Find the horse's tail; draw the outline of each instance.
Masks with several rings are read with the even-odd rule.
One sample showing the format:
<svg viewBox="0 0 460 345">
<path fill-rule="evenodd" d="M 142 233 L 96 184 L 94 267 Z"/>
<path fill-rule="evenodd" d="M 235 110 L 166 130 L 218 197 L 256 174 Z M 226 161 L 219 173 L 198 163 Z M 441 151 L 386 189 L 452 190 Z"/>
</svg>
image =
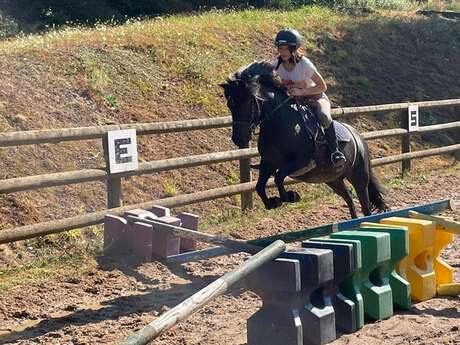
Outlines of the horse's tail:
<svg viewBox="0 0 460 345">
<path fill-rule="evenodd" d="M 369 197 L 371 205 L 373 210 L 378 210 L 378 212 L 385 212 L 391 210 L 387 205 L 384 200 L 383 195 L 385 193 L 385 189 L 375 174 L 374 174 L 371 169 L 370 174 L 370 178 L 368 188 Z"/>
</svg>

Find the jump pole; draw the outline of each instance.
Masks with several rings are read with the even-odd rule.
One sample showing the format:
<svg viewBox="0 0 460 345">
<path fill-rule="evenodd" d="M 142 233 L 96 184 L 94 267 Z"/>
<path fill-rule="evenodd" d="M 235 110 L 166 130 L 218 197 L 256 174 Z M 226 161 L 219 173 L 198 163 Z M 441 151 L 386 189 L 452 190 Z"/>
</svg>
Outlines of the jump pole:
<svg viewBox="0 0 460 345">
<path fill-rule="evenodd" d="M 433 214 L 440 213 L 447 209 L 452 209 L 456 208 L 453 200 L 449 199 L 443 199 L 426 204 L 418 205 L 363 217 L 319 226 L 296 231 L 282 233 L 280 234 L 246 241 L 230 239 L 219 236 L 214 236 L 196 231 L 162 223 L 161 222 L 138 218 L 134 216 L 127 216 L 128 222 L 141 222 L 154 225 L 156 230 L 164 231 L 182 237 L 193 239 L 207 243 L 214 244 L 218 246 L 194 252 L 184 253 L 169 257 L 166 262 L 172 264 L 179 264 L 187 262 L 201 260 L 243 251 L 243 252 L 256 253 L 261 247 L 265 247 L 278 239 L 288 243 L 302 241 L 314 237 L 326 236 L 338 231 L 358 229 L 361 222 L 377 222 L 383 218 L 398 216 L 399 217 L 407 217 L 410 211 L 417 211 L 426 214 Z"/>
<path fill-rule="evenodd" d="M 409 211 L 409 216 L 412 218 L 431 221 L 435 222 L 445 228 L 445 229 L 442 230 L 445 231 L 452 233 L 456 235 L 460 235 L 460 222 L 458 222 L 451 220 L 446 219 L 442 217 L 430 215 L 413 211 Z"/>
<path fill-rule="evenodd" d="M 283 241 L 277 240 L 253 256 L 233 270 L 229 272 L 198 292 L 193 295 L 146 326 L 119 343 L 119 345 L 141 345 L 148 344 L 149 342 L 165 332 L 179 322 L 185 319 L 212 300 L 228 291 L 230 287 L 264 264 L 272 260 L 285 250 L 286 246 Z"/>
</svg>

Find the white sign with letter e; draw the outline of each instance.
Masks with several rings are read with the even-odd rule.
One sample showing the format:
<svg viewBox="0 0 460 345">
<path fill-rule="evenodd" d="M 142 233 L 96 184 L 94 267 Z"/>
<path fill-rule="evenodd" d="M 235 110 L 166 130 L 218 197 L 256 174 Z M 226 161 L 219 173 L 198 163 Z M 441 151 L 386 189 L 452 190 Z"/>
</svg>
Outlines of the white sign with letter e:
<svg viewBox="0 0 460 345">
<path fill-rule="evenodd" d="M 409 132 L 418 131 L 419 127 L 419 109 L 417 105 L 412 105 L 408 107 L 408 128 Z"/>
<path fill-rule="evenodd" d="M 127 129 L 129 130 L 110 131 L 107 136 L 108 140 L 109 166 L 110 173 L 116 173 L 135 170 L 138 168 L 138 157 L 137 146 L 136 129 Z"/>
</svg>

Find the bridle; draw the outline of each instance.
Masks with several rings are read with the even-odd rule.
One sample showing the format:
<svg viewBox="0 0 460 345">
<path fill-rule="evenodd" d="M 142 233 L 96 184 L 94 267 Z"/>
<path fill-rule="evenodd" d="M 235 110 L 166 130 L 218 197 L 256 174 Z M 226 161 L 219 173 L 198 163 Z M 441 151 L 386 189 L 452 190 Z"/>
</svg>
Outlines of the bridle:
<svg viewBox="0 0 460 345">
<path fill-rule="evenodd" d="M 264 101 L 266 100 L 258 96 L 254 95 L 251 100 L 252 100 L 251 105 L 251 114 L 249 122 L 243 121 L 233 121 L 232 124 L 240 126 L 245 126 L 249 127 L 250 131 L 254 133 L 257 127 L 267 120 L 280 109 L 289 101 L 293 98 L 293 96 L 289 96 L 279 104 L 267 115 L 263 117 L 262 116 L 261 106 L 260 102 Z M 256 109 L 256 112 L 253 111 Z M 255 107 L 253 106 L 255 103 Z"/>
<path fill-rule="evenodd" d="M 261 123 L 262 122 L 261 117 L 261 106 L 258 100 L 257 96 L 253 96 L 252 100 L 251 101 L 251 111 L 250 118 L 249 122 L 243 121 L 233 121 L 232 123 L 233 125 L 242 126 L 248 126 L 252 133 L 254 133 L 256 129 Z M 256 107 L 256 112 L 253 111 Z M 259 100 L 262 101 L 262 99 Z M 255 107 L 254 106 L 255 103 Z"/>
</svg>

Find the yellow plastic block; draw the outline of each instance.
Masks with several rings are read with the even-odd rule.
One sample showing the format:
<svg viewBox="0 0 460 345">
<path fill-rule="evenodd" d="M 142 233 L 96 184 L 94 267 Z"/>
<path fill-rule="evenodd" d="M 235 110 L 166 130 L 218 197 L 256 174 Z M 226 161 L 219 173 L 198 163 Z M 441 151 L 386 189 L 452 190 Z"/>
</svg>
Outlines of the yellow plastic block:
<svg viewBox="0 0 460 345">
<path fill-rule="evenodd" d="M 430 221 L 409 218 L 394 217 L 382 219 L 380 223 L 392 225 L 404 226 L 409 229 L 409 255 L 404 259 L 400 261 L 396 268 L 398 273 L 411 283 L 411 296 L 413 300 L 420 301 L 428 300 L 436 295 L 436 277 L 434 269 L 434 262 L 435 254 L 434 250 L 435 244 L 436 225 Z"/>
<path fill-rule="evenodd" d="M 434 250 L 435 259 L 434 264 L 434 269 L 436 276 L 436 285 L 449 284 L 453 282 L 453 274 L 454 270 L 452 267 L 442 260 L 443 259 L 439 256 L 442 250 L 453 241 L 454 236 L 451 232 L 444 231 L 445 228 L 436 223 L 435 245 Z"/>
</svg>

